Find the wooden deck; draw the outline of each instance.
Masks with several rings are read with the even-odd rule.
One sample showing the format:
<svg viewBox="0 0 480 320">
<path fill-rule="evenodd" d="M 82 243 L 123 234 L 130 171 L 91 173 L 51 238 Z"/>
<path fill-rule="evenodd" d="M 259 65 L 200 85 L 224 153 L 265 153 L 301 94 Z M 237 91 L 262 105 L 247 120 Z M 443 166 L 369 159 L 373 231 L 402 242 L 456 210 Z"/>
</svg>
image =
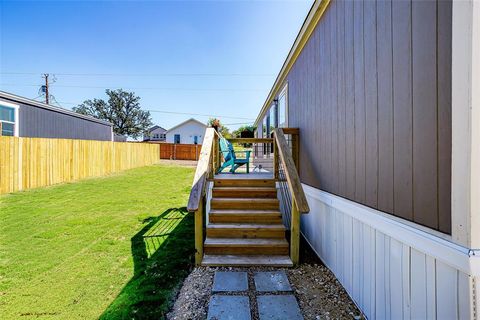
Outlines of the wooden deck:
<svg viewBox="0 0 480 320">
<path fill-rule="evenodd" d="M 252 180 L 259 179 L 257 180 L 273 179 L 274 177 L 272 172 L 263 172 L 243 173 L 236 173 L 234 174 L 225 172 L 225 173 L 216 174 L 213 179 L 226 179 L 233 180 L 231 179 L 246 180 Z"/>
</svg>

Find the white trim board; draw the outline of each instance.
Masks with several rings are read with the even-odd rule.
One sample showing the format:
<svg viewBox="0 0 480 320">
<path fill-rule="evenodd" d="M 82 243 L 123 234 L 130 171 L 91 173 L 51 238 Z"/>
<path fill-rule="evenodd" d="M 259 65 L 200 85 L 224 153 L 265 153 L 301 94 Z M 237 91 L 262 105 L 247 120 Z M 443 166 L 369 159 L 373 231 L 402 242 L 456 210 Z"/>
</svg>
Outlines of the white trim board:
<svg viewBox="0 0 480 320">
<path fill-rule="evenodd" d="M 312 197 L 324 203 L 381 232 L 410 246 L 415 249 L 435 258 L 467 274 L 471 274 L 471 270 L 470 249 L 408 225 L 388 217 L 384 213 L 354 202 L 314 188 L 305 184 L 302 184 L 307 197 Z M 474 256 L 473 260 L 480 259 L 478 256 Z"/>
</svg>

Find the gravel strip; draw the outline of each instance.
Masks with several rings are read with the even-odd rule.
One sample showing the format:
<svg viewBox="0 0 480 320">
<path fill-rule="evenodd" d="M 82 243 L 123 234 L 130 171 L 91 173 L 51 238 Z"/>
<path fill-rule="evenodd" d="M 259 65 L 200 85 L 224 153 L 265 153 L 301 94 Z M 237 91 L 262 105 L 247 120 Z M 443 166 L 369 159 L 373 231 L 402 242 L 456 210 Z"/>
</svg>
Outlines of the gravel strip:
<svg viewBox="0 0 480 320">
<path fill-rule="evenodd" d="M 295 268 L 285 270 L 288 276 L 303 315 L 306 320 L 331 319 L 362 319 L 361 314 L 332 273 L 324 265 L 304 263 Z M 255 267 L 245 268 L 226 268 L 222 267 L 216 268 L 198 267 L 186 278 L 172 310 L 167 316 L 168 320 L 206 319 L 213 280 L 215 270 L 222 271 L 248 271 L 250 291 L 239 293 L 221 293 L 233 295 L 249 295 L 253 320 L 258 320 L 258 310 L 255 297 L 260 293 L 254 291 L 253 274 L 258 271 L 268 271 L 283 270 L 278 268 Z M 285 292 L 262 292 L 261 294 L 285 294 Z"/>
</svg>

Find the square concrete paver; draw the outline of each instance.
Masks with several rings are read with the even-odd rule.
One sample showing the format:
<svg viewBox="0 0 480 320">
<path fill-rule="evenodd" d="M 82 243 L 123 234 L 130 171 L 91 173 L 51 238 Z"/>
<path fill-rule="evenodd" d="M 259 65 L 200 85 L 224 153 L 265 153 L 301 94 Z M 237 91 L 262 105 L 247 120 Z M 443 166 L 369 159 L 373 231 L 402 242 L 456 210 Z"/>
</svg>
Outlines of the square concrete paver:
<svg viewBox="0 0 480 320">
<path fill-rule="evenodd" d="M 292 291 L 287 275 L 284 271 L 279 271 L 275 272 L 259 272 L 254 274 L 254 279 L 256 290 L 262 292 L 290 291 Z"/>
<path fill-rule="evenodd" d="M 298 303 L 293 295 L 265 295 L 257 297 L 257 301 L 260 320 L 304 320 L 300 310 Z"/>
<path fill-rule="evenodd" d="M 246 272 L 222 272 L 216 271 L 214 277 L 214 281 L 212 291 L 215 292 L 245 291 L 248 290 L 248 277 Z"/>
<path fill-rule="evenodd" d="M 210 299 L 207 320 L 251 320 L 250 305 L 248 296 L 241 296 L 213 295 Z"/>
</svg>

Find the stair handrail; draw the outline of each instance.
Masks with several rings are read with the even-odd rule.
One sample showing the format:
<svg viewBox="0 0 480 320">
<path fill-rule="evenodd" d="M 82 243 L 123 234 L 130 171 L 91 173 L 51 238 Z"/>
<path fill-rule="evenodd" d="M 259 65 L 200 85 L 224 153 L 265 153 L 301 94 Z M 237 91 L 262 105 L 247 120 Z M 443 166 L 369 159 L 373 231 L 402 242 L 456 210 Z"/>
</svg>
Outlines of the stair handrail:
<svg viewBox="0 0 480 320">
<path fill-rule="evenodd" d="M 204 231 L 204 216 L 206 197 L 206 192 L 207 178 L 213 177 L 215 171 L 218 166 L 219 160 L 216 150 L 218 147 L 217 138 L 218 134 L 214 128 L 207 128 L 200 153 L 194 178 L 188 201 L 187 208 L 188 212 L 194 212 L 195 245 L 195 261 L 196 265 L 200 265 L 203 257 L 203 243 L 204 239 L 203 235 Z"/>
<path fill-rule="evenodd" d="M 279 156 L 279 159 L 282 163 L 284 168 L 286 178 L 292 197 L 295 206 L 299 213 L 305 214 L 309 212 L 310 210 L 300 179 L 295 162 L 294 163 L 293 157 L 284 134 L 284 130 L 281 128 L 275 128 L 274 131 L 274 137 Z"/>
<path fill-rule="evenodd" d="M 191 190 L 188 202 L 187 209 L 189 212 L 193 212 L 197 211 L 199 207 L 205 193 L 206 184 L 207 178 L 211 172 L 212 168 L 213 154 L 213 148 L 215 140 L 216 134 L 217 134 L 214 128 L 207 128 L 204 139 L 201 149 Z"/>
</svg>

